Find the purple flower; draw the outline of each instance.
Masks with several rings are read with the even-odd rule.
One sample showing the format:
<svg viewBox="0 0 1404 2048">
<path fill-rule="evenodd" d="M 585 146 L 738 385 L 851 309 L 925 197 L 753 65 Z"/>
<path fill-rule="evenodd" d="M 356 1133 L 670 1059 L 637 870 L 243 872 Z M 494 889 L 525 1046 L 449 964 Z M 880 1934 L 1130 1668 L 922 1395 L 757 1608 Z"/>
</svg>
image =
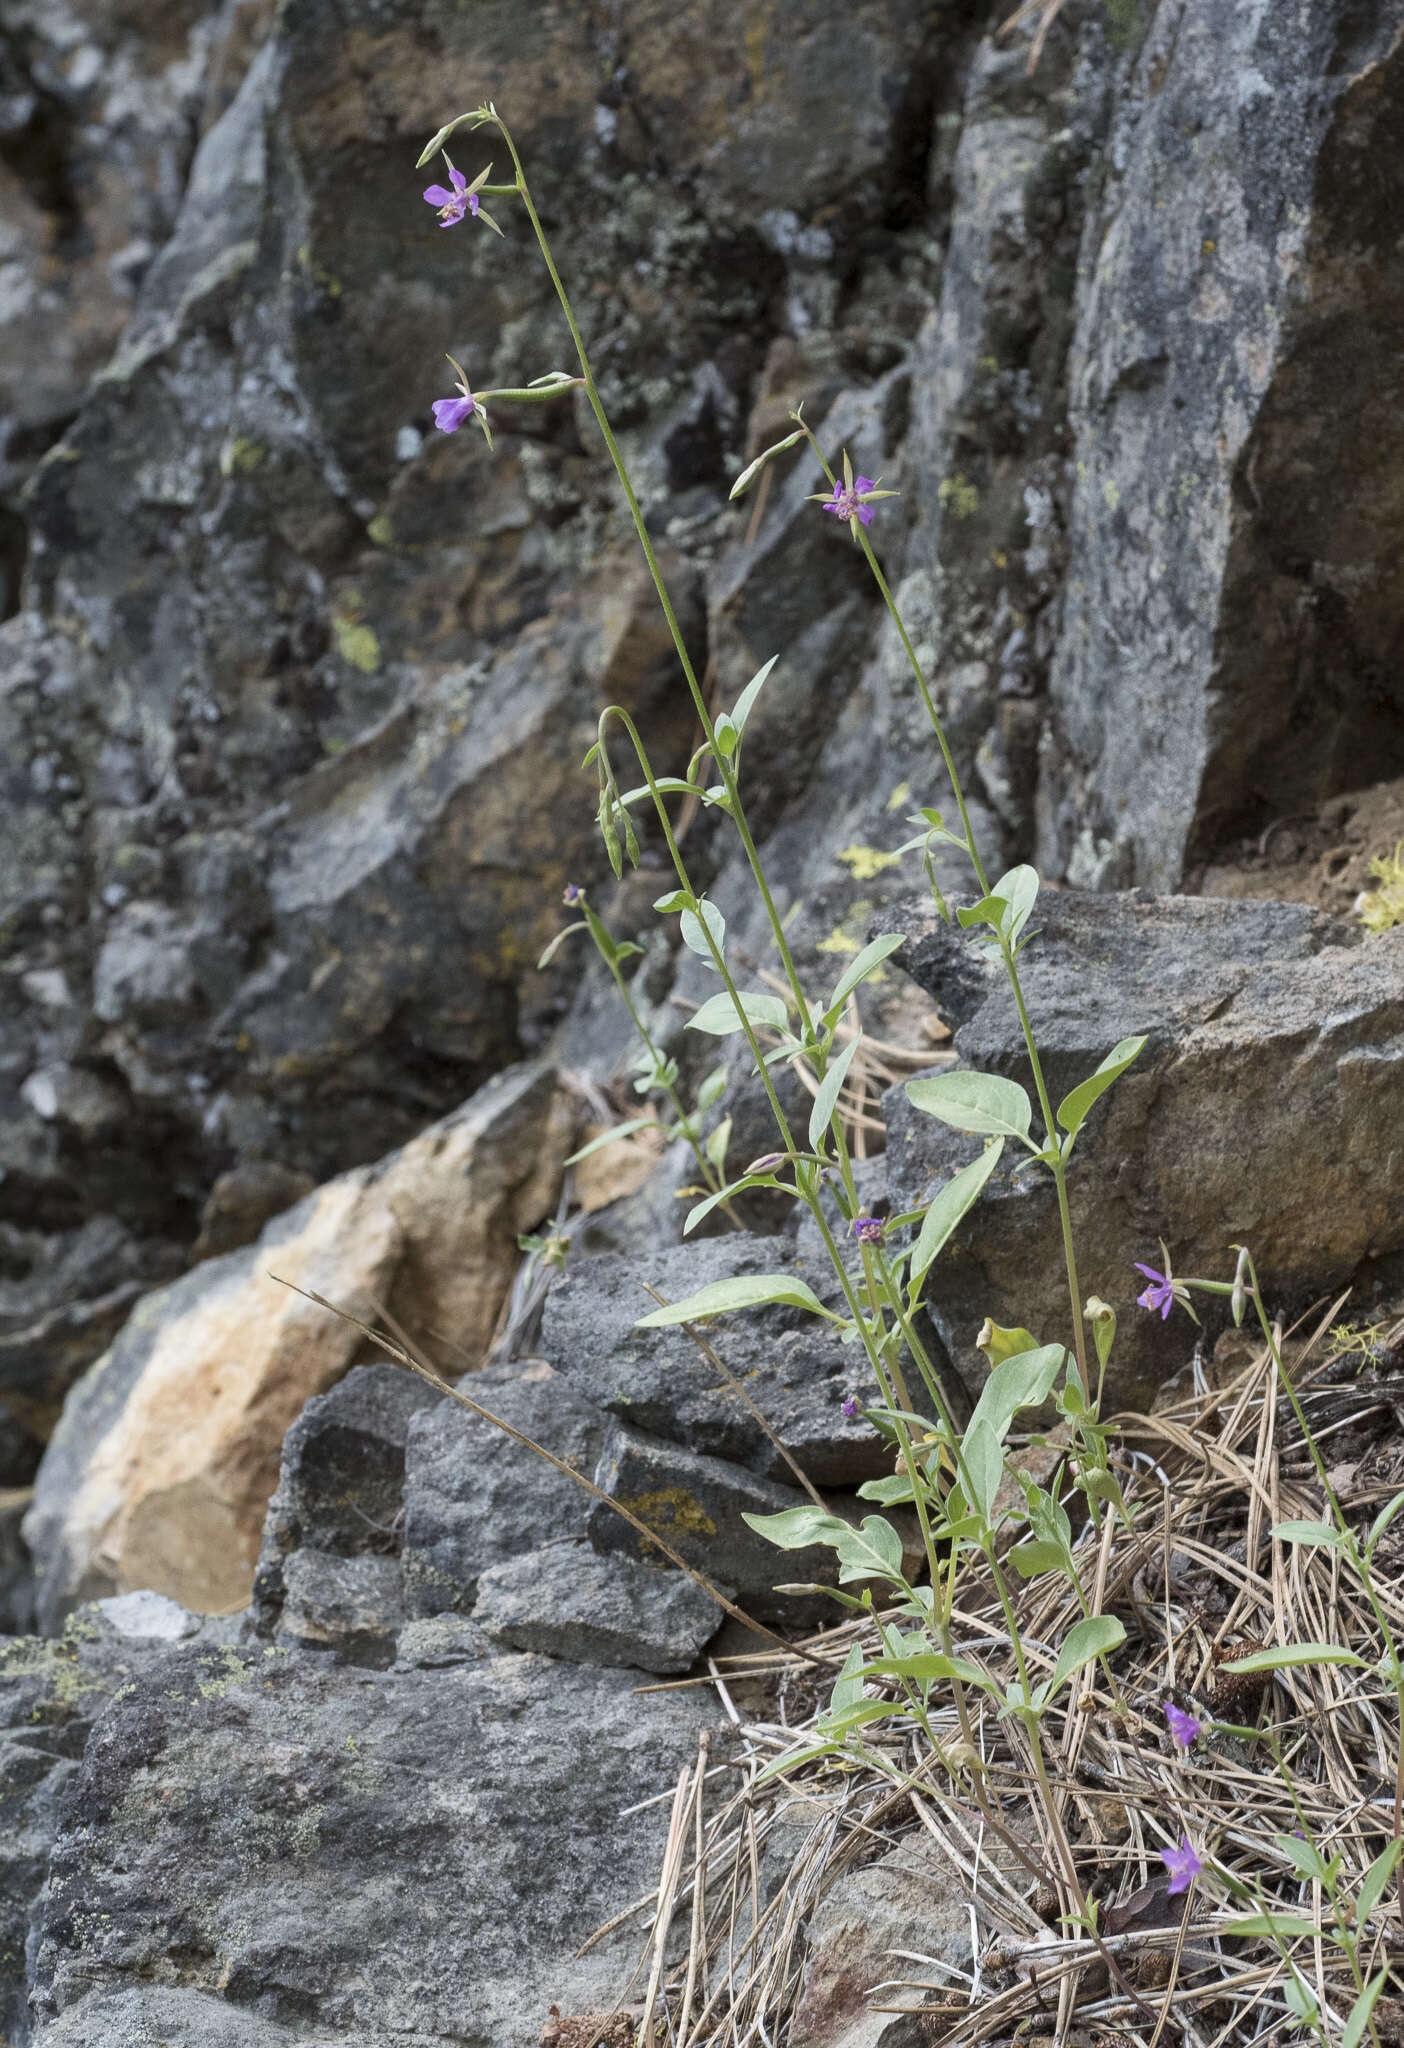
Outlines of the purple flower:
<svg viewBox="0 0 1404 2048">
<path fill-rule="evenodd" d="M 470 192 L 465 175 L 450 164 L 449 168 L 452 190 L 436 184 L 424 190 L 424 200 L 439 209 L 441 226 L 450 226 L 461 220 L 466 210 L 476 216 L 480 203 L 476 191 Z"/>
<path fill-rule="evenodd" d="M 858 476 L 851 487 L 835 484 L 829 498 L 821 500 L 821 509 L 849 521 L 855 517 L 865 526 L 870 524 L 874 515 L 872 507 L 862 501 L 862 494 L 875 489 L 877 480 Z"/>
<path fill-rule="evenodd" d="M 444 433 L 455 433 L 469 417 L 476 417 L 491 449 L 492 441 L 485 404 L 472 394 L 464 371 L 459 363 L 451 356 L 447 358 L 456 372 L 460 396 L 454 398 L 434 401 L 432 407 L 436 427 Z"/>
<path fill-rule="evenodd" d="M 446 433 L 454 433 L 476 410 L 476 401 L 470 394 L 456 398 L 434 401 L 432 408 L 436 428 Z"/>
<path fill-rule="evenodd" d="M 785 1164 L 788 1155 L 781 1153 L 767 1153 L 750 1162 L 744 1171 L 748 1175 L 768 1174 Z"/>
<path fill-rule="evenodd" d="M 1188 1752 L 1203 1731 L 1203 1723 L 1194 1715 L 1184 1711 L 1168 1700 L 1163 1709 L 1173 1741 L 1181 1749 Z"/>
<path fill-rule="evenodd" d="M 568 883 L 562 892 L 562 903 L 569 908 L 576 908 L 584 902 L 586 891 L 576 883 Z M 441 401 L 440 404 L 450 404 L 452 401 Z"/>
<path fill-rule="evenodd" d="M 873 516 L 870 500 L 896 494 L 878 489 L 878 480 L 861 476 L 854 478 L 849 455 L 845 452 L 843 465 L 844 479 L 842 484 L 835 482 L 829 494 L 814 494 L 810 501 L 818 502 L 823 510 L 848 521 L 854 540 L 858 538 L 860 524 L 866 528 Z"/>
<path fill-rule="evenodd" d="M 1159 1309 L 1163 1321 L 1168 1318 L 1175 1299 L 1174 1285 L 1172 1279 L 1137 1261 L 1136 1268 L 1152 1283 L 1138 1298 L 1138 1305 L 1153 1310 Z"/>
<path fill-rule="evenodd" d="M 885 1226 L 880 1218 L 869 1216 L 860 1216 L 854 1220 L 851 1226 L 853 1232 L 860 1244 L 873 1245 L 881 1242 Z"/>
<path fill-rule="evenodd" d="M 841 1412 L 847 1420 L 852 1421 L 857 1420 L 860 1412 L 856 1397 L 850 1395 L 845 1397 L 841 1405 Z"/>
<path fill-rule="evenodd" d="M 1203 1870 L 1203 1862 L 1191 1844 L 1187 1835 L 1182 1834 L 1180 1847 L 1160 1851 L 1161 1860 L 1165 1865 L 1171 1880 L 1167 1887 L 1167 1895 L 1174 1896 L 1187 1890 L 1192 1882 Z"/>
</svg>

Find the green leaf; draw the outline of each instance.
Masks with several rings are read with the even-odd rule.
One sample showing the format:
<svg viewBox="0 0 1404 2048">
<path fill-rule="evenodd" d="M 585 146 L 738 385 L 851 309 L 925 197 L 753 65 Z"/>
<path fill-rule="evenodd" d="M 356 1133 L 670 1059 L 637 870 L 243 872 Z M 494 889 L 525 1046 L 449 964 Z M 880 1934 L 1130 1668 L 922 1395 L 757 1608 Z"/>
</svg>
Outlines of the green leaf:
<svg viewBox="0 0 1404 2048">
<path fill-rule="evenodd" d="M 890 1719 L 904 1711 L 902 1705 L 888 1700 L 864 1699 L 855 1702 L 841 1711 L 829 1710 L 817 1718 L 815 1725 L 818 1730 L 836 1738 L 840 1737 L 853 1727 L 866 1725 L 876 1721 Z"/>
<path fill-rule="evenodd" d="M 1068 1133 L 1068 1143 L 1075 1136 L 1095 1102 L 1137 1058 L 1147 1042 L 1143 1036 L 1121 1040 L 1091 1075 L 1066 1095 L 1058 1108 L 1058 1121 Z"/>
<path fill-rule="evenodd" d="M 628 1137 L 643 1129 L 660 1129 L 661 1125 L 657 1117 L 652 1115 L 639 1117 L 612 1127 L 569 1156 L 563 1164 L 570 1166 L 580 1162 L 604 1146 Z"/>
<path fill-rule="evenodd" d="M 1357 1925 L 1362 1927 L 1379 1905 L 1395 1871 L 1404 1844 L 1397 1836 L 1371 1864 L 1363 1879 L 1356 1903 Z"/>
<path fill-rule="evenodd" d="M 1071 1629 L 1060 1650 L 1046 1696 L 1051 1699 L 1073 1674 L 1095 1658 L 1109 1654 L 1127 1640 L 1123 1624 L 1115 1616 L 1095 1615 L 1081 1620 Z"/>
<path fill-rule="evenodd" d="M 836 1322 L 843 1320 L 827 1310 L 806 1284 L 789 1274 L 734 1276 L 712 1284 L 681 1301 L 656 1310 L 636 1323 L 635 1328 L 668 1327 L 709 1316 L 768 1305 L 798 1307 Z"/>
<path fill-rule="evenodd" d="M 862 1036 L 860 1031 L 830 1063 L 819 1086 L 812 1106 L 808 1134 L 811 1148 L 818 1152 L 838 1102 L 839 1095 L 849 1067 L 858 1049 Z"/>
<path fill-rule="evenodd" d="M 1310 1520 L 1288 1520 L 1273 1526 L 1271 1534 L 1282 1541 L 1315 1547 L 1340 1548 L 1345 1540 L 1339 1531 L 1322 1522 Z"/>
<path fill-rule="evenodd" d="M 907 1095 L 914 1108 L 962 1131 L 1014 1137 L 1027 1144 L 1032 1112 L 1031 1102 L 1022 1087 L 999 1076 L 968 1070 L 960 1070 L 907 1083 Z"/>
<path fill-rule="evenodd" d="M 987 1317 L 976 1339 L 976 1348 L 983 1352 L 988 1367 L 994 1367 L 1010 1359 L 1040 1349 L 1038 1339 L 1024 1327 L 1004 1328 Z"/>
<path fill-rule="evenodd" d="M 1029 865 L 1020 865 L 1008 871 L 994 886 L 992 894 L 1008 903 L 1009 913 L 1004 926 L 1005 934 L 1011 944 L 1016 944 L 1024 929 L 1035 905 L 1040 886 L 1037 871 Z"/>
<path fill-rule="evenodd" d="M 928 1208 L 911 1255 L 908 1271 L 908 1313 L 914 1309 L 926 1274 L 986 1184 L 1002 1154 L 1004 1139 L 998 1138 L 940 1189 Z"/>
<path fill-rule="evenodd" d="M 690 1208 L 684 1223 L 682 1235 L 686 1237 L 717 1207 L 737 1194 L 756 1187 L 780 1188 L 782 1184 L 769 1175 L 744 1175 Z"/>
<path fill-rule="evenodd" d="M 824 1012 L 824 1023 L 830 1024 L 842 1009 L 849 995 L 880 965 L 906 942 L 904 934 L 885 934 L 873 940 L 855 956 L 837 982 Z"/>
<path fill-rule="evenodd" d="M 894 1677 L 914 1683 L 924 1683 L 955 1678 L 988 1691 L 992 1689 L 993 1682 L 979 1666 L 958 1657 L 930 1651 L 899 1657 L 884 1657 L 871 1661 L 863 1667 L 864 1677 Z"/>
<path fill-rule="evenodd" d="M 986 1381 L 971 1419 L 971 1428 L 977 1420 L 987 1423 L 994 1432 L 997 1441 L 1002 1443 L 1015 1414 L 1026 1408 L 1038 1407 L 1047 1399 L 1062 1367 L 1064 1346 L 1046 1345 L 1006 1360 L 994 1368 Z"/>
<path fill-rule="evenodd" d="M 1052 1571 L 1067 1572 L 1067 1558 L 1061 1546 L 1052 1539 L 1030 1539 L 1014 1545 L 1009 1552 L 1009 1560 L 1022 1577 L 1029 1580 Z"/>
<path fill-rule="evenodd" d="M 1341 2048 L 1357 2048 L 1369 2024 L 1372 2013 L 1388 1979 L 1390 1966 L 1386 1963 L 1366 1985 L 1355 2000 L 1342 2031 Z"/>
<path fill-rule="evenodd" d="M 1289 1939 L 1316 1934 L 1319 1930 L 1318 1923 L 1313 1919 L 1297 1915 L 1265 1913 L 1236 1916 L 1220 1929 L 1221 1934 L 1236 1936 L 1265 1936 Z"/>
<path fill-rule="evenodd" d="M 712 903 L 704 899 L 698 903 L 697 912 L 684 908 L 680 916 L 680 930 L 684 944 L 715 970 L 716 964 L 706 936 L 709 932 L 719 954 L 724 950 L 726 931 L 725 919 L 719 909 Z"/>
<path fill-rule="evenodd" d="M 800 1507 L 769 1516 L 743 1512 L 743 1520 L 768 1541 L 783 1549 L 799 1549 L 818 1544 L 833 1549 L 838 1555 L 840 1584 L 875 1577 L 901 1584 L 901 1543 L 896 1531 L 878 1517 L 865 1517 L 859 1529 L 814 1507 Z"/>
<path fill-rule="evenodd" d="M 806 1763 L 832 1756 L 841 1752 L 842 1744 L 836 1741 L 808 1745 L 783 1754 L 764 1767 L 753 1783 L 760 1786 L 790 1770 L 798 1768 Z"/>
<path fill-rule="evenodd" d="M 1339 1665 L 1370 1669 L 1365 1659 L 1339 1646 L 1317 1643 L 1279 1646 L 1238 1659 L 1221 1663 L 1219 1669 L 1230 1673 L 1260 1671 L 1311 1665 Z"/>
<path fill-rule="evenodd" d="M 739 736 L 743 735 L 747 721 L 758 697 L 779 658 L 778 654 L 770 658 L 757 672 L 740 694 L 730 713 L 730 719 Z"/>
<path fill-rule="evenodd" d="M 860 1498 L 888 1506 L 906 1504 L 914 1499 L 914 1491 L 911 1479 L 906 1474 L 894 1474 L 861 1483 L 856 1490 Z"/>
<path fill-rule="evenodd" d="M 729 716 L 722 714 L 715 719 L 713 728 L 717 753 L 724 759 L 729 760 L 734 756 L 740 741 L 740 735 Z"/>
<path fill-rule="evenodd" d="M 822 1544 L 834 1548 L 836 1536 L 848 1533 L 849 1525 L 819 1508 L 806 1505 L 767 1515 L 743 1511 L 743 1518 L 751 1528 L 776 1547 L 789 1550 L 806 1548 Z"/>
<path fill-rule="evenodd" d="M 1399 1492 L 1380 1510 L 1371 1526 L 1365 1545 L 1367 1553 L 1371 1552 L 1389 1525 L 1404 1506 L 1404 1492 Z"/>
<path fill-rule="evenodd" d="M 700 1084 L 697 1092 L 696 1107 L 699 1112 L 705 1112 L 720 1098 L 725 1089 L 728 1071 L 726 1064 L 722 1063 L 710 1071 Z"/>
<path fill-rule="evenodd" d="M 732 1131 L 732 1118 L 727 1116 L 722 1118 L 706 1140 L 703 1149 L 705 1157 L 720 1175 L 724 1174 L 726 1155 Z"/>
<path fill-rule="evenodd" d="M 687 1022 L 687 1028 L 718 1036 L 727 1035 L 743 1027 L 729 991 L 722 991 L 705 1002 Z M 762 1025 L 781 1030 L 787 1029 L 789 1012 L 780 997 L 754 992 L 739 992 L 739 1000 L 746 1020 L 754 1026 Z"/>
<path fill-rule="evenodd" d="M 971 1505 L 977 1509 L 984 1524 L 988 1527 L 992 1520 L 994 1500 L 1003 1474 L 1002 1442 L 987 1419 L 976 1417 L 968 1426 L 962 1439 L 960 1468 L 962 1482 L 971 1496 Z"/>
<path fill-rule="evenodd" d="M 655 778 L 652 788 L 647 783 L 636 786 L 618 798 L 619 804 L 626 810 L 653 796 L 655 790 L 660 794 L 697 795 L 697 791 L 692 783 L 677 777 L 664 776 Z"/>
<path fill-rule="evenodd" d="M 855 1643 L 848 1654 L 833 1687 L 829 1705 L 829 1713 L 841 1712 L 863 1698 L 863 1682 L 861 1671 L 864 1660 L 861 1645 Z"/>
<path fill-rule="evenodd" d="M 1325 1883 L 1327 1876 L 1327 1863 L 1314 1843 L 1298 1837 L 1279 1833 L 1272 1836 L 1275 1847 L 1305 1881 Z"/>
</svg>

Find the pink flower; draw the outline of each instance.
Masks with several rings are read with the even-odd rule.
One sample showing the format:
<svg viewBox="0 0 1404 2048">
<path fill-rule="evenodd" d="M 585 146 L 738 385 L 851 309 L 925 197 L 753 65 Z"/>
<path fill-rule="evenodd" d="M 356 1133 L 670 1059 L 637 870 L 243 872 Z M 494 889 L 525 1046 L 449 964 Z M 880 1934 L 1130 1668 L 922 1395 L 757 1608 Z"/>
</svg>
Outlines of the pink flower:
<svg viewBox="0 0 1404 2048">
<path fill-rule="evenodd" d="M 1173 1896 L 1186 1891 L 1197 1876 L 1202 1872 L 1203 1862 L 1191 1844 L 1187 1835 L 1182 1834 L 1180 1847 L 1160 1851 L 1161 1860 L 1165 1865 L 1171 1880 L 1167 1887 L 1167 1895 Z"/>
</svg>

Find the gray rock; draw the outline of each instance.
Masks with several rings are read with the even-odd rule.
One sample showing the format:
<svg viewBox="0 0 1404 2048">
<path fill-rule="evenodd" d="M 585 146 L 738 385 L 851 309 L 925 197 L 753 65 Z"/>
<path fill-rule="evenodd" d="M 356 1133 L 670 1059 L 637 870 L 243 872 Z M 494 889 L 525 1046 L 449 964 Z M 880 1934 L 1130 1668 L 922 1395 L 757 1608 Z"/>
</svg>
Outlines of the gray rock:
<svg viewBox="0 0 1404 2048">
<path fill-rule="evenodd" d="M 1349 1282 L 1366 1262 L 1404 1249 L 1392 1155 L 1379 1136 L 1404 1124 L 1404 934 L 1367 938 L 1300 905 L 1049 892 L 1038 907 L 1042 933 L 1021 957 L 1024 986 L 1054 1102 L 1092 1070 L 1120 1038 L 1144 1032 L 1150 1043 L 1094 1112 L 1076 1151 L 1068 1181 L 1082 1292 L 1108 1299 L 1121 1313 L 1109 1398 L 1137 1405 L 1186 1358 L 1186 1326 L 1136 1309 L 1137 1260 L 1159 1267 L 1158 1238 L 1165 1237 L 1176 1271 L 1230 1280 L 1236 1243 L 1249 1244 L 1269 1300 L 1296 1303 Z M 932 1273 L 926 1295 L 953 1359 L 970 1367 L 983 1317 L 1066 1339 L 1069 1313 L 1056 1204 L 1047 1177 L 1014 1176 L 1008 1154 Z M 895 1208 L 914 1207 L 982 1144 L 913 1111 L 900 1087 L 887 1096 L 889 1192 Z M 1029 1084 L 1022 1038 L 1008 993 L 994 979 L 978 1004 L 968 986 L 956 997 L 957 1049 L 970 1064 Z M 912 968 L 936 994 L 951 986 L 940 964 L 953 940 L 931 913 L 912 914 Z"/>
<path fill-rule="evenodd" d="M 469 1617 L 448 1613 L 411 1620 L 404 1625 L 397 1640 L 395 1668 L 405 1670 L 446 1668 L 499 1654 L 499 1646 Z"/>
<path fill-rule="evenodd" d="M 655 1884 L 661 1836 L 658 1809 L 620 1813 L 672 1785 L 716 1710 L 696 1692 L 637 1695 L 633 1675 L 513 1655 L 447 1669 L 361 1670 L 259 1644 L 248 1651 L 169 1651 L 111 1702 L 69 1780 L 32 1955 L 33 2008 L 52 2039 L 97 2045 L 106 2019 L 140 2032 L 168 2013 L 183 2038 L 244 2043 L 239 2015 L 270 2031 L 245 2033 L 254 2048 L 289 2037 L 423 2048 L 454 2038 L 533 2048 L 549 2009 L 609 2009 L 638 1944 L 631 1926 L 577 1958 L 583 1940 Z M 211 2032 L 190 2034 L 205 1999 Z M 152 2000 L 156 1971 L 172 2001 Z"/>
<path fill-rule="evenodd" d="M 739 1604 L 760 1619 L 800 1623 L 830 1616 L 833 1607 L 819 1596 L 806 1599 L 773 1593 L 777 1583 L 833 1584 L 835 1577 L 834 1553 L 819 1548 L 781 1552 L 743 1521 L 743 1513 L 772 1514 L 804 1504 L 806 1496 L 720 1459 L 689 1452 L 612 1421 L 595 1479 L 606 1494 L 628 1508 L 712 1583 L 735 1589 Z M 589 1539 L 602 1556 L 658 1557 L 648 1539 L 603 1502 L 595 1502 L 588 1519 Z M 833 1512 L 843 1513 L 843 1500 L 830 1504 Z"/>
<path fill-rule="evenodd" d="M 640 1283 L 645 1280 L 674 1302 L 728 1276 L 801 1270 L 791 1241 L 730 1234 L 658 1252 L 645 1261 L 608 1256 L 572 1262 L 548 1299 L 542 1334 L 543 1352 L 580 1395 L 637 1429 L 793 1484 L 793 1473 L 754 1415 L 725 1383 L 691 1337 L 681 1329 L 639 1330 L 634 1326 L 657 1306 Z M 801 1468 L 818 1486 L 853 1485 L 882 1471 L 878 1447 L 867 1424 L 845 1420 L 840 1407 L 862 1368 L 817 1319 L 798 1310 L 774 1308 L 731 1316 L 705 1329 L 706 1339 Z M 828 1264 L 806 1259 L 799 1275 L 829 1304 L 841 1297 Z"/>
<path fill-rule="evenodd" d="M 967 1971 L 971 1960 L 971 1925 L 968 1890 L 962 1876 L 929 1838 L 919 1833 L 861 1870 L 845 1873 L 821 1901 L 812 1919 L 804 1979 L 790 2032 L 796 2048 L 898 2048 L 909 2039 L 911 2023 L 873 2008 L 916 2000 L 885 1992 L 873 1997 L 874 1988 L 909 1970 L 927 1977 L 927 1966 L 909 1960 L 921 1956 Z"/>
<path fill-rule="evenodd" d="M 41 2048 L 292 2048 L 299 2042 L 334 2042 L 336 2035 L 319 2030 L 312 2034 L 280 2024 L 255 2011 L 231 2004 L 206 1991 L 152 1983 L 88 1993 L 34 2038 Z"/>
<path fill-rule="evenodd" d="M 1398 479 L 1404 459 L 1404 411 L 1379 399 L 1399 383 L 1400 294 L 1366 255 L 1393 236 L 1401 192 L 1388 138 L 1398 130 L 1404 70 L 1399 0 L 1360 10 L 1348 0 L 1317 0 L 1299 17 L 1249 11 L 1229 0 L 1154 9 L 1116 102 L 1082 245 L 1075 328 L 1067 364 L 1073 464 L 1063 616 L 1050 682 L 1053 722 L 1041 796 L 1040 861 L 1083 887 L 1132 882 L 1172 890 L 1217 837 L 1249 830 L 1404 764 L 1394 576 L 1401 525 Z M 1361 173 L 1384 152 L 1393 168 L 1383 184 Z"/>
<path fill-rule="evenodd" d="M 604 1556 L 578 1543 L 558 1543 L 494 1566 L 481 1579 L 473 1618 L 486 1632 L 512 1647 L 591 1665 L 626 1665 L 664 1674 L 688 1670 L 723 1620 L 723 1610 L 696 1582 L 675 1569 L 658 1569 L 622 1556 Z"/>
<path fill-rule="evenodd" d="M 584 1533 L 590 1501 L 584 1489 L 523 1445 L 456 1405 L 444 1400 L 414 1417 L 407 1436 L 402 1564 L 407 1612 L 415 1617 L 472 1611 L 482 1572 L 540 1546 L 544 1539 Z M 542 1364 L 520 1372 L 475 1375 L 463 1388 L 473 1399 L 588 1477 L 592 1476 L 602 1442 L 602 1417 L 561 1377 Z"/>
<path fill-rule="evenodd" d="M 22 1487 L 0 1491 L 0 1636 L 29 1634 L 33 1626 L 34 1591 L 32 1563 L 21 1532 L 22 1520 L 32 1500 L 32 1488 Z"/>
<path fill-rule="evenodd" d="M 383 1364 L 356 1367 L 328 1393 L 308 1401 L 284 1440 L 278 1488 L 269 1504 L 254 1589 L 254 1612 L 260 1633 L 273 1634 L 285 1604 L 290 1560 L 304 1548 L 322 1557 L 383 1559 L 397 1557 L 402 1538 L 406 1441 L 413 1416 L 443 1399 L 423 1381 L 398 1366 Z M 304 1580 L 300 1595 L 305 1625 L 312 1621 L 313 1587 Z"/>
<path fill-rule="evenodd" d="M 300 1648 L 330 1650 L 347 1663 L 383 1668 L 395 1661 L 397 1637 L 404 1621 L 400 1566 L 394 1557 L 365 1555 L 341 1556 L 304 1546 L 291 1554 L 284 1563 L 284 1597 L 273 1639 Z"/>
</svg>

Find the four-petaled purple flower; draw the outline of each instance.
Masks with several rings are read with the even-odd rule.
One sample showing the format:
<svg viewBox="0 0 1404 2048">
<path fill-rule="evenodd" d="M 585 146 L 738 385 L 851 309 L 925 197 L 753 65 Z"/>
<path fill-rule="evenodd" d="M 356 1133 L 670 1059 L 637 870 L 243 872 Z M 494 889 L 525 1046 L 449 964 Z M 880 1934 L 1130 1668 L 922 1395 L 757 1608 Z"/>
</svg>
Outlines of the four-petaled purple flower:
<svg viewBox="0 0 1404 2048">
<path fill-rule="evenodd" d="M 423 198 L 439 211 L 441 226 L 451 226 L 463 218 L 465 211 L 476 216 L 479 210 L 480 203 L 477 191 L 470 188 L 464 174 L 449 163 L 452 190 L 436 184 L 425 189 Z"/>
<path fill-rule="evenodd" d="M 871 500 L 896 495 L 892 492 L 878 489 L 878 480 L 861 476 L 854 478 L 850 457 L 845 453 L 843 461 L 844 479 L 842 484 L 835 482 L 828 494 L 813 494 L 810 501 L 819 503 L 823 510 L 848 521 L 854 540 L 858 539 L 860 524 L 867 527 L 873 516 Z"/>
<path fill-rule="evenodd" d="M 461 366 L 451 355 L 448 359 L 457 373 L 460 397 L 435 401 L 432 407 L 436 428 L 445 433 L 455 433 L 469 417 L 476 417 L 491 449 L 492 441 L 485 407 L 482 401 L 472 394 Z"/>
<path fill-rule="evenodd" d="M 870 1216 L 860 1216 L 854 1220 L 851 1227 L 855 1236 L 861 1244 L 873 1245 L 881 1242 L 885 1227 L 882 1219 Z"/>
<path fill-rule="evenodd" d="M 585 901 L 585 889 L 574 883 L 570 883 L 565 886 L 562 896 L 562 902 L 568 908 L 576 908 Z"/>
<path fill-rule="evenodd" d="M 860 1411 L 856 1397 L 850 1395 L 845 1397 L 841 1405 L 841 1411 L 846 1420 L 853 1421 L 858 1419 Z"/>
<path fill-rule="evenodd" d="M 1203 1862 L 1191 1844 L 1187 1835 L 1182 1834 L 1180 1846 L 1159 1852 L 1171 1880 L 1167 1887 L 1167 1895 L 1174 1896 L 1187 1890 L 1193 1881 L 1203 1870 Z"/>
<path fill-rule="evenodd" d="M 1203 1731 L 1203 1724 L 1196 1716 L 1181 1709 L 1170 1701 L 1166 1701 L 1163 1708 L 1172 1739 L 1179 1748 L 1186 1751 L 1190 1749 Z"/>
</svg>

